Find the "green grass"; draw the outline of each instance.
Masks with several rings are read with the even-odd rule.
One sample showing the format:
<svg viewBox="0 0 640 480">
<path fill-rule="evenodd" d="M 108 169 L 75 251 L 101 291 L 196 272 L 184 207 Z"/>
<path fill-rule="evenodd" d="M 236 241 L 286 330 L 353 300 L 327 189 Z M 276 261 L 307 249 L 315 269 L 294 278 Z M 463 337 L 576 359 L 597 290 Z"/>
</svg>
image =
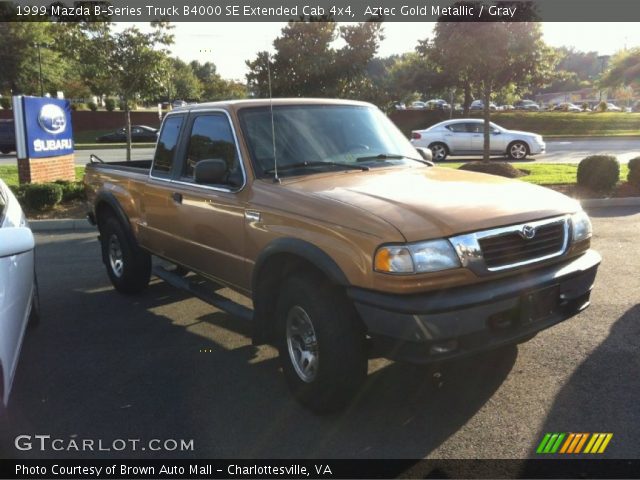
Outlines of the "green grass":
<svg viewBox="0 0 640 480">
<path fill-rule="evenodd" d="M 640 135 L 640 113 L 597 113 L 589 112 L 579 113 L 545 112 L 514 113 L 510 112 L 504 113 L 492 113 L 492 121 L 508 129 L 531 131 L 545 136 L 596 136 L 600 135 L 617 136 Z"/>
<path fill-rule="evenodd" d="M 520 177 L 519 180 L 540 185 L 565 184 L 576 184 L 578 164 L 551 164 L 533 163 L 529 164 L 521 163 L 510 163 L 516 168 L 531 172 L 526 176 Z M 620 170 L 620 180 L 625 182 L 628 174 L 628 165 L 621 163 Z M 445 162 L 437 165 L 450 168 L 458 168 L 464 163 L 460 162 Z"/>
<path fill-rule="evenodd" d="M 5 181 L 8 186 L 19 186 L 18 171 L 17 166 L 9 165 L 0 165 L 0 178 Z M 78 181 L 83 179 L 85 167 L 81 166 L 75 167 L 76 179 Z"/>
</svg>

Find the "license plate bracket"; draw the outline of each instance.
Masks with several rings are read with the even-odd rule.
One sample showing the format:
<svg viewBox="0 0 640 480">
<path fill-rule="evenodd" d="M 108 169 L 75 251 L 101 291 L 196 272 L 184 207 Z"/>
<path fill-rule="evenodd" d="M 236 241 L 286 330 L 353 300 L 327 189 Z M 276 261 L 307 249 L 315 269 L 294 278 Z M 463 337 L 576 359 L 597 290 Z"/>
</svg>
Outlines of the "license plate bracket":
<svg viewBox="0 0 640 480">
<path fill-rule="evenodd" d="M 529 292 L 522 295 L 520 301 L 521 309 L 521 322 L 525 324 L 532 323 L 548 317 L 557 310 L 559 304 L 560 294 L 560 288 L 558 284 L 552 286 Z"/>
</svg>

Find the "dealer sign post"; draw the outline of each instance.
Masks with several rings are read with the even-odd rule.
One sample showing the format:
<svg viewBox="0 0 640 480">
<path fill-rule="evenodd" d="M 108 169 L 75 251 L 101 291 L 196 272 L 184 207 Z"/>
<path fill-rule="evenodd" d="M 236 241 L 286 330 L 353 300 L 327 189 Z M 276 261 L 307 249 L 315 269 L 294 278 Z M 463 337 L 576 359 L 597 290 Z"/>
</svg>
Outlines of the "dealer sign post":
<svg viewBox="0 0 640 480">
<path fill-rule="evenodd" d="M 13 96 L 13 102 L 19 177 L 20 183 L 40 183 L 58 180 L 75 181 L 73 134 L 72 130 L 70 105 L 68 100 L 41 97 L 21 96 Z"/>
</svg>

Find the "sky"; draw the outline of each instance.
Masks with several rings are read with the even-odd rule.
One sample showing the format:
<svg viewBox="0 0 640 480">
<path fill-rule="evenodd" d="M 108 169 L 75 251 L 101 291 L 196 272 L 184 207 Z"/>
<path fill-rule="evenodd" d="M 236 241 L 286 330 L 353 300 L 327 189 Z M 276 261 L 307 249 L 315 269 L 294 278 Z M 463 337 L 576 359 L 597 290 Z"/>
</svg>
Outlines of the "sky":
<svg viewBox="0 0 640 480">
<path fill-rule="evenodd" d="M 243 80 L 247 69 L 244 60 L 253 60 L 258 51 L 267 50 L 272 51 L 272 42 L 279 34 L 285 23 L 184 23 L 178 22 L 174 24 L 175 42 L 171 49 L 174 55 L 186 61 L 197 60 L 201 62 L 213 61 L 224 78 Z M 595 51 L 602 55 L 610 55 L 621 49 L 640 46 L 640 31 L 638 23 L 541 23 L 545 41 L 554 47 L 567 46 L 582 51 Z M 430 36 L 434 23 L 387 22 L 384 26 L 385 38 L 380 45 L 379 56 L 385 56 L 413 51 L 417 41 Z"/>
</svg>

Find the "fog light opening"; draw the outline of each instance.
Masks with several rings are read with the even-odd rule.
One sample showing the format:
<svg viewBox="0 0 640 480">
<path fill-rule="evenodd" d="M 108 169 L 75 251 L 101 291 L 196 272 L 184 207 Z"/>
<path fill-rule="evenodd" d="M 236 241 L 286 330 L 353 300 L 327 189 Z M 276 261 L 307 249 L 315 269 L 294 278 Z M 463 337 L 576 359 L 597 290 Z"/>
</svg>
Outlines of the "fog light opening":
<svg viewBox="0 0 640 480">
<path fill-rule="evenodd" d="M 452 352 L 458 348 L 458 344 L 457 340 L 449 340 L 449 341 L 437 343 L 431 346 L 430 353 L 434 355 L 440 355 Z"/>
</svg>

